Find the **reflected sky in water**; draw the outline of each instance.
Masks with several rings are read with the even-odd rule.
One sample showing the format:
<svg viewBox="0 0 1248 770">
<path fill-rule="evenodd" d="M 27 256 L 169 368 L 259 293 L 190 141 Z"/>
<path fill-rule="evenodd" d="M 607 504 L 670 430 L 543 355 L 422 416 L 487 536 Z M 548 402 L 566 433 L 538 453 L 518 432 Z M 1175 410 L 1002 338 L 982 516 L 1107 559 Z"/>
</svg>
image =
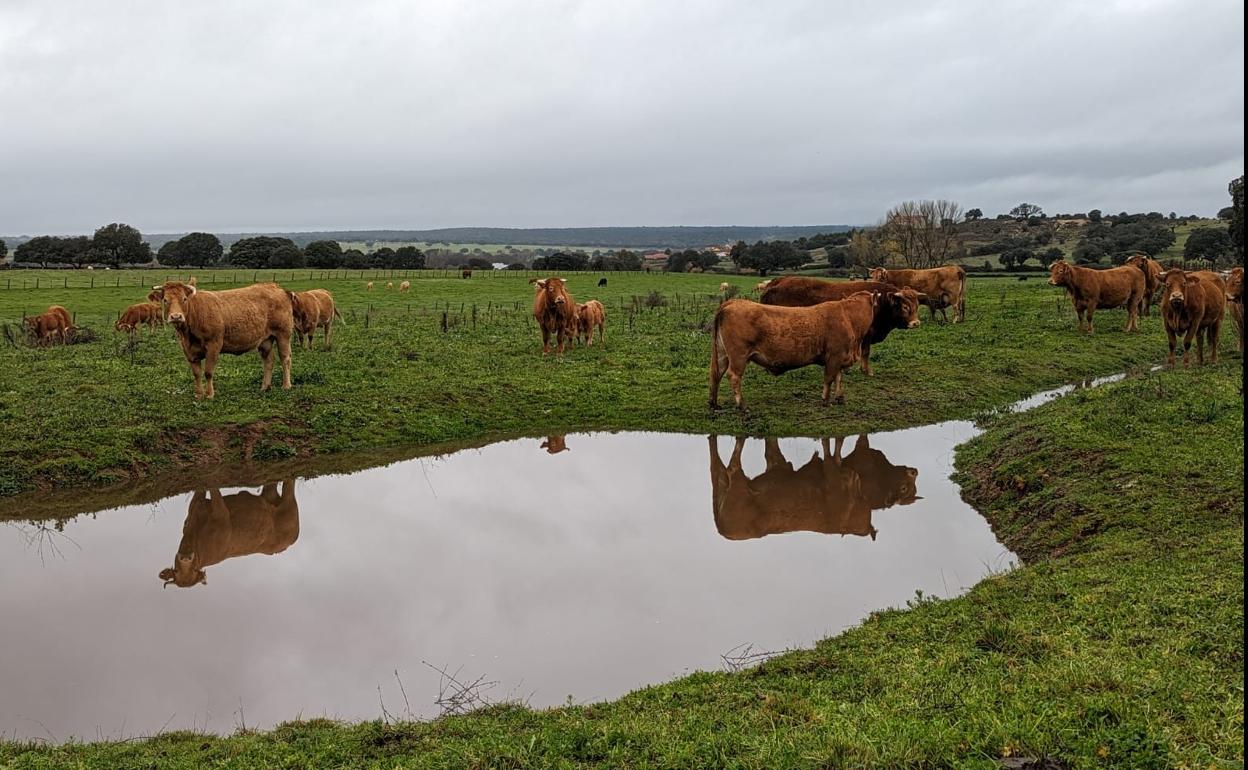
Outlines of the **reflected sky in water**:
<svg viewBox="0 0 1248 770">
<path fill-rule="evenodd" d="M 208 490 L 74 520 L 60 533 L 39 532 L 30 524 L 0 526 L 0 729 L 10 736 L 52 739 L 137 736 L 180 727 L 228 733 L 242 724 L 264 727 L 296 717 L 377 718 L 383 701 L 396 716 L 406 711 L 394 671 L 398 671 L 415 717 L 435 717 L 439 675 L 421 661 L 498 682 L 487 697 L 525 699 L 537 706 L 605 699 L 694 670 L 721 668 L 720 655 L 743 643 L 762 651 L 807 645 L 859 622 L 874 609 L 901 605 L 917 591 L 950 597 L 1012 560 L 981 517 L 961 501 L 949 478 L 953 447 L 975 433 L 970 424 L 958 422 L 834 442 L 809 439 L 747 440 L 676 434 L 574 434 L 505 442 L 436 459 L 414 460 L 345 476 L 275 482 L 270 488 Z"/>
</svg>

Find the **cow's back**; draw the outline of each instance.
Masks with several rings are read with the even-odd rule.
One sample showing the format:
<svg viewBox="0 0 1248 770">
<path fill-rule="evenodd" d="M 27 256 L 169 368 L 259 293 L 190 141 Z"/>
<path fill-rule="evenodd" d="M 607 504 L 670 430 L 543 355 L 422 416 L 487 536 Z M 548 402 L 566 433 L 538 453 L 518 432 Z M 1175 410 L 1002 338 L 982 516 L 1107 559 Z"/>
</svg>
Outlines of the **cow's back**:
<svg viewBox="0 0 1248 770">
<path fill-rule="evenodd" d="M 760 298 L 761 304 L 797 307 L 814 305 L 822 302 L 842 300 L 859 291 L 873 291 L 884 292 L 894 289 L 890 284 L 873 281 L 847 281 L 837 282 L 798 276 L 785 276 L 774 280 L 765 288 Z"/>
<path fill-rule="evenodd" d="M 289 339 L 293 328 L 293 314 L 290 300 L 287 294 L 275 284 L 270 283 L 214 292 L 199 292 L 194 296 L 195 310 L 192 331 L 204 340 L 220 339 L 222 351 L 228 353 L 243 353 L 254 349 L 267 338 L 272 337 Z"/>
</svg>

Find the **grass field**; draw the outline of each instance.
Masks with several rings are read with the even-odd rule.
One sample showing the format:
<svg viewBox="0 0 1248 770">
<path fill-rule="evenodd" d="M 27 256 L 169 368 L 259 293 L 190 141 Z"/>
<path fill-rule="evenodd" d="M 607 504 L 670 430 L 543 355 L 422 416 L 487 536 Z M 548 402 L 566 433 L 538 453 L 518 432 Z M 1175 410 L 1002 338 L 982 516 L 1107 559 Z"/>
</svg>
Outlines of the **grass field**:
<svg viewBox="0 0 1248 770">
<path fill-rule="evenodd" d="M 1161 362 L 1165 348 L 1158 318 L 1145 319 L 1142 334 L 1122 334 L 1123 312 L 1102 313 L 1095 339 L 1078 335 L 1067 300 L 1041 281 L 983 280 L 970 283 L 966 324 L 930 324 L 894 335 L 872 353 L 877 376 L 848 375 L 846 406 L 820 407 L 821 372 L 815 366 L 775 378 L 753 367 L 744 380 L 749 417 L 730 410 L 713 417 L 707 408 L 708 325 L 718 298 L 719 275 L 610 274 L 608 286 L 598 289 L 596 273 L 568 276 L 574 297 L 603 299 L 608 311 L 607 345 L 573 349 L 562 359 L 541 357 L 538 330 L 530 314 L 531 289 L 520 275 L 475 279 L 420 277 L 409 294 L 366 289 L 363 280 L 285 282 L 295 290 L 323 284 L 334 291 L 348 321 L 335 332 L 334 350 L 296 351 L 293 390 L 261 394 L 259 356 L 223 357 L 218 369 L 216 401 L 194 402 L 191 375 L 170 330 L 138 335 L 135 345 L 110 328 L 117 311 L 144 296 L 147 286 L 0 290 L 0 322 L 11 323 L 56 301 L 76 313 L 79 324 L 99 332 L 98 342 L 45 349 L 0 343 L 0 497 L 38 488 L 130 481 L 161 471 L 234 459 L 272 460 L 401 446 L 414 447 L 583 430 L 642 429 L 763 435 L 843 435 L 963 417 L 1062 382 Z M 632 300 L 659 291 L 667 305 L 652 308 Z M 727 280 L 746 289 L 756 281 L 739 276 Z M 201 285 L 211 288 L 213 275 L 200 274 Z"/>
<path fill-rule="evenodd" d="M 1026 559 L 1027 566 L 986 579 L 961 598 L 941 602 L 918 597 L 907 608 L 878 612 L 854 630 L 739 673 L 701 673 L 632 693 L 618 701 L 535 712 L 513 704 L 425 723 L 307 721 L 221 738 L 179 732 L 141 741 L 49 746 L 0 742 L 0 766 L 19 768 L 488 768 L 757 768 L 1000 767 L 1003 759 L 1047 758 L 1066 768 L 1234 768 L 1243 766 L 1243 413 L 1238 360 L 1215 367 L 1150 373 L 1070 395 L 1027 413 L 986 416 L 987 432 L 961 449 L 956 460 L 966 496 L 982 510 L 1006 544 Z"/>
</svg>

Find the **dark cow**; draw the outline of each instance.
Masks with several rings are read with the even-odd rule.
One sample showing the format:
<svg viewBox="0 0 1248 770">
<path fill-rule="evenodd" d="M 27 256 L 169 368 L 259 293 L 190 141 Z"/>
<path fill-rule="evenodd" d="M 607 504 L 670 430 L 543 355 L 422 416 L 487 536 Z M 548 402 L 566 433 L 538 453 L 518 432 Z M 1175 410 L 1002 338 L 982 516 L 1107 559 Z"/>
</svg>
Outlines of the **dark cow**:
<svg viewBox="0 0 1248 770">
<path fill-rule="evenodd" d="M 842 300 L 855 293 L 862 291 L 885 293 L 897 290 L 893 285 L 875 281 L 845 281 L 835 282 L 814 278 L 795 276 L 784 276 L 771 281 L 764 287 L 760 302 L 769 305 L 800 307 L 812 306 L 822 302 Z M 869 376 L 873 374 L 870 365 L 870 346 L 882 342 L 894 327 L 887 323 L 873 324 L 869 332 L 863 339 L 861 354 L 861 370 Z M 926 295 L 918 294 L 920 303 L 926 301 Z"/>
<path fill-rule="evenodd" d="M 1181 335 L 1183 339 L 1183 366 L 1190 365 L 1190 349 L 1194 338 L 1196 342 L 1198 364 L 1204 364 L 1204 344 L 1207 339 L 1210 349 L 1212 363 L 1216 363 L 1218 339 L 1225 308 L 1227 290 L 1220 277 L 1186 272 L 1181 269 L 1171 269 L 1162 274 L 1162 315 L 1169 346 L 1167 366 L 1175 366 L 1176 338 Z"/>
<path fill-rule="evenodd" d="M 153 289 L 165 306 L 167 320 L 173 325 L 194 377 L 196 398 L 214 398 L 214 373 L 218 357 L 222 353 L 239 355 L 257 349 L 263 361 L 262 392 L 270 389 L 273 363 L 272 353 L 275 346 L 282 361 L 284 390 L 291 388 L 291 338 L 294 328 L 293 308 L 288 293 L 273 283 L 257 284 L 244 288 L 221 291 L 199 291 L 193 286 L 179 282 L 168 282 Z M 206 383 L 201 389 L 201 373 Z"/>
<path fill-rule="evenodd" d="M 471 278 L 472 274 L 472 269 L 465 269 L 461 271 L 461 278 L 467 279 Z"/>
<path fill-rule="evenodd" d="M 896 288 L 909 288 L 925 296 L 924 304 L 929 308 L 929 319 L 934 320 L 936 310 L 940 310 L 944 321 L 949 321 L 945 309 L 952 306 L 955 310 L 954 323 L 963 321 L 965 316 L 965 288 L 966 276 L 965 269 L 958 265 L 946 265 L 937 268 L 917 269 L 889 269 L 882 267 L 873 268 L 870 272 L 870 280 L 890 284 Z"/>
<path fill-rule="evenodd" d="M 606 277 L 602 277 L 604 278 L 600 278 L 597 284 L 598 287 L 606 287 L 608 282 Z"/>
<path fill-rule="evenodd" d="M 280 494 L 276 483 L 265 484 L 259 496 L 246 491 L 224 496 L 216 489 L 195 491 L 189 506 L 182 537 L 172 567 L 161 570 L 159 576 L 166 586 L 172 584 L 183 588 L 207 583 L 206 569 L 227 559 L 254 554 L 273 555 L 284 551 L 297 540 L 299 533 L 299 515 L 295 492 L 295 480 L 289 479 L 282 482 Z"/>
<path fill-rule="evenodd" d="M 1135 266 L 1125 266 L 1100 270 L 1073 265 L 1059 259 L 1051 265 L 1049 284 L 1065 288 L 1070 296 L 1078 317 L 1079 330 L 1094 333 L 1093 315 L 1096 310 L 1124 307 L 1128 310 L 1127 332 L 1138 330 L 1138 317 L 1146 289 L 1145 273 Z"/>
<path fill-rule="evenodd" d="M 534 308 L 534 316 L 541 328 L 543 343 L 543 357 L 549 353 L 551 335 L 555 336 L 557 343 L 557 355 L 562 356 L 565 345 L 565 339 L 570 339 L 574 331 L 574 323 L 576 306 L 571 296 L 567 291 L 563 279 L 554 277 L 543 279 L 530 279 L 529 283 L 535 285 Z"/>
<path fill-rule="evenodd" d="M 765 305 L 742 299 L 729 300 L 719 307 L 713 322 L 709 403 L 712 409 L 718 408 L 718 388 L 724 374 L 728 374 L 736 405 L 745 411 L 740 384 L 747 365 L 752 361 L 775 375 L 810 365 L 822 365 L 824 369 L 823 404 L 829 404 L 834 384 L 836 402 L 844 402 L 842 382 L 843 372 L 861 358 L 863 342 L 873 328 L 910 329 L 918 326 L 918 294 L 910 289 L 883 293 L 859 292 L 844 300 L 827 302 L 809 307 L 790 307 Z"/>
</svg>

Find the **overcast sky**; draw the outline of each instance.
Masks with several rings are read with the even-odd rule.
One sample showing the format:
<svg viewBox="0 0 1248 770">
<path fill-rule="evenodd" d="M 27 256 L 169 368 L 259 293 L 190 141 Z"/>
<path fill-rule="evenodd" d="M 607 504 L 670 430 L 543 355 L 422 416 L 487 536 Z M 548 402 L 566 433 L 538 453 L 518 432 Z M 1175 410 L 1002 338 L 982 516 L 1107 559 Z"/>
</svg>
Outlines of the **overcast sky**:
<svg viewBox="0 0 1248 770">
<path fill-rule="evenodd" d="M 165 0 L 0 0 L 0 234 L 87 232 L 108 221 L 127 221 L 144 231 L 549 226 L 871 223 L 904 198 L 948 197 L 992 215 L 1026 199 L 1053 213 L 1101 209 L 1211 214 L 1229 203 L 1225 186 L 1244 169 L 1244 8 L 1239 0 L 1087 2 L 913 2 L 590 0 L 328 0 L 176 2 Z"/>
</svg>

